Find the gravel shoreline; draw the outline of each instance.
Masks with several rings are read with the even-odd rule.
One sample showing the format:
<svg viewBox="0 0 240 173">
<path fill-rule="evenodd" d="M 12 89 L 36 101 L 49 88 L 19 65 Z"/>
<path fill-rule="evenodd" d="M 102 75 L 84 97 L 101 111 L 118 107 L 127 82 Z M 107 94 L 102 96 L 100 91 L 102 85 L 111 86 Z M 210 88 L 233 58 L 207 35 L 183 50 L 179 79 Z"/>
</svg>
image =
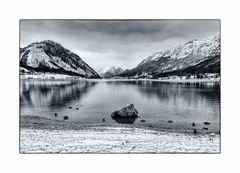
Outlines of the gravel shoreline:
<svg viewBox="0 0 240 173">
<path fill-rule="evenodd" d="M 146 128 L 124 125 L 107 126 L 102 123 L 91 125 L 79 125 L 75 122 L 49 119 L 41 117 L 31 116 L 20 116 L 20 153 L 220 153 L 220 135 L 216 133 L 200 134 L 195 135 L 191 133 L 177 133 L 173 131 Z"/>
<path fill-rule="evenodd" d="M 20 116 L 20 127 L 22 128 L 35 129 L 58 130 L 81 130 L 86 129 L 92 127 L 122 127 L 137 128 L 148 129 L 158 131 L 162 131 L 172 133 L 182 133 L 193 134 L 193 130 L 196 129 L 198 134 L 210 134 L 212 133 L 219 134 L 219 129 L 218 124 L 212 124 L 207 126 L 208 130 L 203 130 L 203 127 L 207 127 L 205 126 L 202 121 L 202 124 L 197 123 L 196 122 L 194 127 L 193 128 L 192 123 L 182 123 L 176 122 L 168 123 L 168 121 L 167 120 L 162 122 L 156 123 L 150 123 L 146 122 L 142 123 L 127 124 L 109 123 L 99 121 L 99 123 L 91 123 L 87 124 L 87 123 L 83 124 L 80 122 L 68 120 L 64 120 L 54 119 L 43 117 L 27 115 L 23 116 Z"/>
</svg>

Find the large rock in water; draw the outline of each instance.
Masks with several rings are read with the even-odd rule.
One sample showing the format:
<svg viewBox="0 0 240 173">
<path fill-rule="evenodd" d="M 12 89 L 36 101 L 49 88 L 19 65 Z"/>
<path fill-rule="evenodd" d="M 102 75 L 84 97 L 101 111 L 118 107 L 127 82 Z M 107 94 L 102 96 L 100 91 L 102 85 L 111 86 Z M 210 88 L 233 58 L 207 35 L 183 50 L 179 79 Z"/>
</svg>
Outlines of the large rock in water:
<svg viewBox="0 0 240 173">
<path fill-rule="evenodd" d="M 114 111 L 111 115 L 112 118 L 137 118 L 138 116 L 138 112 L 135 108 L 133 104 L 129 104 L 127 105 L 120 110 Z"/>
</svg>

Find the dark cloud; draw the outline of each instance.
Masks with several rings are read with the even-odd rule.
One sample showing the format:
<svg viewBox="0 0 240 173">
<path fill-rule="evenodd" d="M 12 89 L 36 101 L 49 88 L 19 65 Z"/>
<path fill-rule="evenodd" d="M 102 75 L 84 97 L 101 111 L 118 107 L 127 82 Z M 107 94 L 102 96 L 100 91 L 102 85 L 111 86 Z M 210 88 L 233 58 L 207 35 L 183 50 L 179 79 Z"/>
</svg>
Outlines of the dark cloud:
<svg viewBox="0 0 240 173">
<path fill-rule="evenodd" d="M 21 47 L 25 46 L 33 42 L 49 39 L 58 42 L 67 48 L 79 54 L 89 65 L 97 68 L 110 65 L 120 66 L 124 68 L 132 68 L 138 64 L 143 59 L 156 52 L 182 44 L 191 39 L 197 38 L 198 39 L 208 37 L 214 35 L 219 34 L 220 24 L 218 20 L 136 20 L 107 21 L 99 20 L 100 21 L 93 20 L 89 21 L 83 20 L 22 20 L 20 23 L 20 41 Z"/>
</svg>

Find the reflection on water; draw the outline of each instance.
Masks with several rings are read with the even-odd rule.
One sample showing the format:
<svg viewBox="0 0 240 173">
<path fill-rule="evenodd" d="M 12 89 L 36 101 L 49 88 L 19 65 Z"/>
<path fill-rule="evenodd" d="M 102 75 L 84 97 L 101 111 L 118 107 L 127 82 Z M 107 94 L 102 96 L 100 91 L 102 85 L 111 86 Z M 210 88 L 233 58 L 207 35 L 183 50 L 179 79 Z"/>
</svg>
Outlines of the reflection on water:
<svg viewBox="0 0 240 173">
<path fill-rule="evenodd" d="M 80 83 L 76 81 L 50 81 L 24 80 L 21 84 L 20 97 L 20 101 L 22 105 L 26 105 L 32 107 L 37 106 L 46 105 L 50 108 L 54 107 L 58 107 L 60 108 L 66 106 L 70 102 L 77 100 L 79 100 L 97 83 L 93 82 L 89 82 L 83 81 Z"/>
<path fill-rule="evenodd" d="M 165 82 L 147 81 L 131 81 L 127 82 L 123 81 L 114 82 L 116 81 L 112 81 L 107 83 L 107 84 L 112 85 L 112 87 L 116 86 L 115 90 L 116 89 L 120 87 L 120 86 L 131 85 L 137 89 L 142 95 L 144 97 L 146 97 L 151 100 L 152 98 L 156 98 L 160 100 L 162 101 L 160 102 L 168 102 L 173 99 L 175 103 L 178 99 L 183 99 L 190 104 L 198 102 L 200 98 L 204 97 L 204 99 L 206 99 L 211 102 L 215 101 L 219 102 L 220 98 L 220 90 L 219 83 L 215 82 L 216 83 L 169 83 Z"/>
<path fill-rule="evenodd" d="M 131 117 L 123 118 L 117 117 L 113 117 L 111 118 L 117 122 L 117 123 L 124 124 L 133 124 L 137 118 L 138 117 Z"/>
<path fill-rule="evenodd" d="M 214 83 L 171 83 L 151 81 L 114 81 L 92 80 L 81 81 L 73 80 L 55 81 L 33 80 L 21 80 L 20 91 L 21 111 L 21 115 L 36 115 L 54 118 L 54 112 L 57 112 L 59 116 L 56 118 L 60 118 L 65 115 L 69 115 L 69 119 L 79 121 L 79 123 L 90 123 L 101 122 L 102 118 L 106 118 L 106 122 L 131 123 L 134 123 L 135 119 L 127 122 L 124 120 L 112 120 L 111 116 L 110 116 L 113 111 L 118 110 L 127 104 L 133 103 L 138 111 L 140 117 L 145 119 L 148 122 L 155 122 L 167 119 L 189 122 L 196 121 L 206 121 L 218 123 L 219 119 L 220 91 L 220 87 L 218 82 Z M 72 109 L 67 108 L 71 105 Z"/>
</svg>

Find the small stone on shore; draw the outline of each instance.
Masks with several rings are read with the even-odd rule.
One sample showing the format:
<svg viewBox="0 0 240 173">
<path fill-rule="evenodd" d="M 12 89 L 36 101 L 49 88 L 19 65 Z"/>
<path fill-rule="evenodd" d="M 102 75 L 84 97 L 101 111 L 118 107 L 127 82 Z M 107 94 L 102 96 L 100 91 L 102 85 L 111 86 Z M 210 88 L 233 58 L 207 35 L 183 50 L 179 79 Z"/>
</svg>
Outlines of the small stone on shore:
<svg viewBox="0 0 240 173">
<path fill-rule="evenodd" d="M 76 108 L 76 110 L 79 110 L 79 108 Z"/>
<path fill-rule="evenodd" d="M 203 130 L 208 130 L 208 128 L 207 127 L 203 127 Z"/>
<path fill-rule="evenodd" d="M 105 118 L 103 118 L 102 121 L 105 122 Z"/>
<path fill-rule="evenodd" d="M 70 106 L 67 108 L 72 109 L 72 107 Z"/>
<path fill-rule="evenodd" d="M 206 125 L 210 125 L 212 123 L 206 122 L 203 123 Z"/>
<path fill-rule="evenodd" d="M 151 124 L 149 124 L 148 127 L 153 127 L 153 125 Z"/>
<path fill-rule="evenodd" d="M 66 120 L 68 119 L 68 116 L 64 116 L 63 119 Z"/>
</svg>

